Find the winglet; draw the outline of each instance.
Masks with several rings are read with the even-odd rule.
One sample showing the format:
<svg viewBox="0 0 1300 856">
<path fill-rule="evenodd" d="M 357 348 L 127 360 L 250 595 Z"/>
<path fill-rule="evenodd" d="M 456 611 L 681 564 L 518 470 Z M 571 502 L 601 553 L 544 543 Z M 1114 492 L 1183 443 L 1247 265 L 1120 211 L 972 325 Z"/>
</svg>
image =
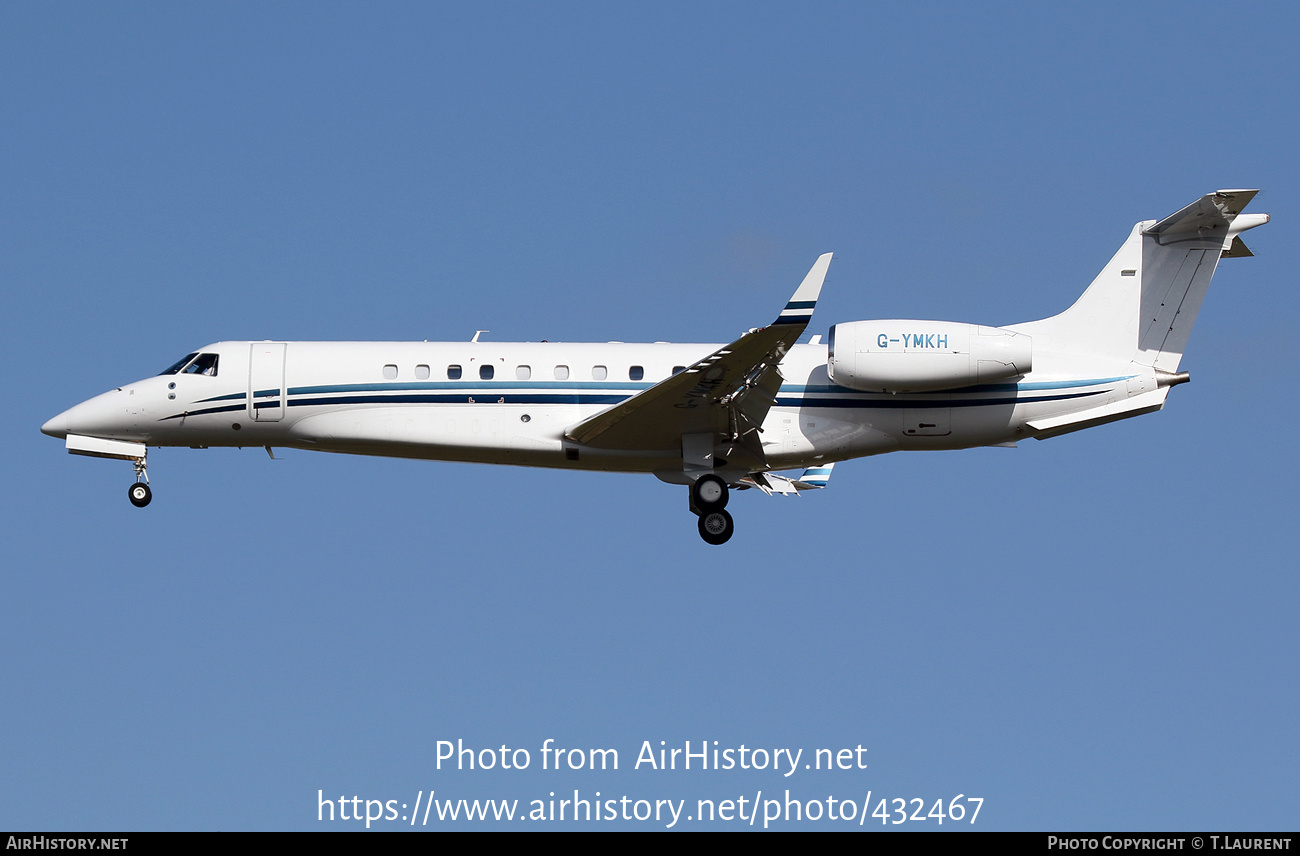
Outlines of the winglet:
<svg viewBox="0 0 1300 856">
<path fill-rule="evenodd" d="M 797 480 L 771 472 L 755 472 L 740 480 L 741 487 L 756 487 L 769 496 L 774 494 L 794 495 L 807 490 L 827 487 L 834 464 L 833 462 L 808 468 Z"/>
<path fill-rule="evenodd" d="M 807 488 L 823 488 L 827 486 L 834 466 L 834 462 L 827 464 L 808 468 L 796 481 L 796 485 L 803 485 Z"/>
<path fill-rule="evenodd" d="M 812 315 L 833 255 L 827 252 L 819 257 L 774 323 L 774 325 L 789 324 L 807 325 Z"/>
</svg>

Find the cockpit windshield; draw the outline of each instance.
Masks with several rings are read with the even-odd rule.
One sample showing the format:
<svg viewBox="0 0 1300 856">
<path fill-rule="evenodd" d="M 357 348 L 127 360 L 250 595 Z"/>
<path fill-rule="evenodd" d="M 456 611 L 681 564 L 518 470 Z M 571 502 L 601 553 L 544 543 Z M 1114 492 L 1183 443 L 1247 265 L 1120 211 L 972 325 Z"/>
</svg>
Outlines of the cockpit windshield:
<svg viewBox="0 0 1300 856">
<path fill-rule="evenodd" d="M 197 352 L 187 355 L 159 374 L 161 375 L 169 375 L 178 374 L 194 357 L 199 356 Z"/>
<path fill-rule="evenodd" d="M 208 353 L 192 353 L 173 364 L 160 375 L 189 374 L 198 374 L 208 376 L 216 376 L 218 364 L 219 355 Z"/>
</svg>

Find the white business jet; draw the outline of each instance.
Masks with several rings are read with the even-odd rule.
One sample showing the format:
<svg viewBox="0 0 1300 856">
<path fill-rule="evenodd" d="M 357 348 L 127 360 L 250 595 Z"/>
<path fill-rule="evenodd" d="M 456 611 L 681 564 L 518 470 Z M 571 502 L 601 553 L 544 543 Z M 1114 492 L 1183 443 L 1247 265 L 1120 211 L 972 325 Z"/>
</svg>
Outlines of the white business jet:
<svg viewBox="0 0 1300 856">
<path fill-rule="evenodd" d="M 41 426 L 74 454 L 130 460 L 137 474 L 128 496 L 136 507 L 149 504 L 146 447 L 264 446 L 411 458 L 646 473 L 689 488 L 689 505 L 705 542 L 724 544 L 735 530 L 727 505 L 731 488 L 783 495 L 826 486 L 835 461 L 895 451 L 1010 445 L 1029 437 L 1042 439 L 1161 409 L 1170 388 L 1189 379 L 1178 367 L 1198 310 L 1220 257 L 1251 256 L 1238 234 L 1269 221 L 1268 214 L 1240 214 L 1257 190 L 1225 190 L 1207 195 L 1162 220 L 1138 222 L 1118 252 L 1071 308 L 1053 318 L 1003 327 L 916 320 L 854 321 L 831 326 L 828 342 L 796 343 L 811 319 L 832 255 L 821 255 L 775 321 L 725 344 L 580 344 L 463 342 L 219 342 L 185 356 L 159 375 L 123 386 L 76 405 Z"/>
</svg>

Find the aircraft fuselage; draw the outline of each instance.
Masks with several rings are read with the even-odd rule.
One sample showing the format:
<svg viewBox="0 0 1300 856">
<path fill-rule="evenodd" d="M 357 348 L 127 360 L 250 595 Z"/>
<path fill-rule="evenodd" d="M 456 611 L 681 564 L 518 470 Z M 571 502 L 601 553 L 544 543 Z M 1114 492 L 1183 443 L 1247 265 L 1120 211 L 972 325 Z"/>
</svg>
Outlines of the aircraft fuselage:
<svg viewBox="0 0 1300 856">
<path fill-rule="evenodd" d="M 106 437 L 153 446 L 250 447 L 267 446 L 411 458 L 634 472 L 681 471 L 681 445 L 631 452 L 590 447 L 565 438 L 565 429 L 661 381 L 722 347 L 713 344 L 321 342 L 220 342 L 197 352 L 218 356 L 215 374 L 181 373 L 145 378 L 91 399 L 47 422 L 46 433 Z M 1132 392 L 1156 390 L 1154 371 L 1130 364 L 1084 377 L 1032 373 L 1019 381 L 916 394 L 863 393 L 834 384 L 828 379 L 826 345 L 795 345 L 781 362 L 782 384 L 762 427 L 762 444 L 771 470 L 790 469 L 899 450 L 954 449 L 1013 442 L 1035 434 L 1027 422 L 1127 400 Z"/>
</svg>

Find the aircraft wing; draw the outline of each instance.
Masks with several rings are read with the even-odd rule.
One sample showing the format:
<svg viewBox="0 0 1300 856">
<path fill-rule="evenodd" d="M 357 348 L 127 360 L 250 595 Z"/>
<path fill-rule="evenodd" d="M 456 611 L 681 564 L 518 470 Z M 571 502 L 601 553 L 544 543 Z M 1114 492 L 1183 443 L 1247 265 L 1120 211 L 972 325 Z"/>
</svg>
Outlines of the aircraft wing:
<svg viewBox="0 0 1300 856">
<path fill-rule="evenodd" d="M 741 446 L 762 465 L 761 444 L 755 436 L 774 400 L 783 379 L 777 365 L 804 331 L 811 317 L 833 254 L 821 255 L 775 321 L 767 327 L 754 329 L 677 374 L 571 427 L 565 434 L 571 440 L 601 449 L 658 450 L 680 447 L 683 435 L 710 433 Z"/>
</svg>

